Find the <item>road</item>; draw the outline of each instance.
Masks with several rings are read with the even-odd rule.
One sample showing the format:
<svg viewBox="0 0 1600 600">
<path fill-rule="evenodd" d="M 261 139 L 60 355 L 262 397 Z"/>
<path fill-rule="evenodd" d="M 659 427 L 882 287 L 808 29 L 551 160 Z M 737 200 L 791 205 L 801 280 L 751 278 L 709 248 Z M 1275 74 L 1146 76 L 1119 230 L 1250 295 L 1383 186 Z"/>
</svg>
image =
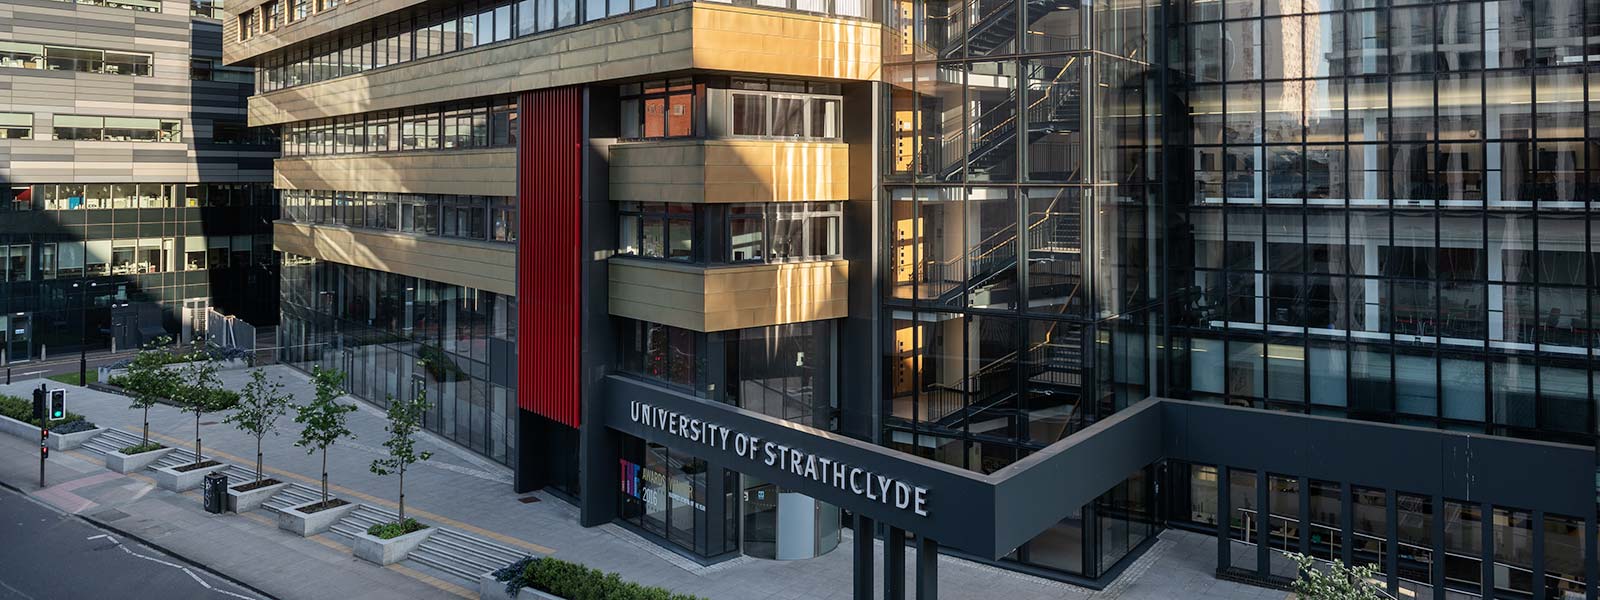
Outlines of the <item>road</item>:
<svg viewBox="0 0 1600 600">
<path fill-rule="evenodd" d="M 79 353 L 73 352 L 66 355 L 52 355 L 48 361 L 36 360 L 12 363 L 9 367 L 0 367 L 0 381 L 3 381 L 4 369 L 9 368 L 17 380 L 35 377 L 45 377 L 64 374 L 76 374 L 79 370 Z M 89 353 L 87 357 L 87 369 L 93 371 L 100 366 L 113 363 L 133 357 L 136 352 L 128 351 L 113 353 L 101 350 Z"/>
<path fill-rule="evenodd" d="M 192 599 L 218 600 L 257 599 L 261 597 L 168 555 L 94 527 L 72 516 L 61 514 L 5 488 L 0 488 L 0 585 L 0 600 L 33 600 L 127 598 Z"/>
</svg>

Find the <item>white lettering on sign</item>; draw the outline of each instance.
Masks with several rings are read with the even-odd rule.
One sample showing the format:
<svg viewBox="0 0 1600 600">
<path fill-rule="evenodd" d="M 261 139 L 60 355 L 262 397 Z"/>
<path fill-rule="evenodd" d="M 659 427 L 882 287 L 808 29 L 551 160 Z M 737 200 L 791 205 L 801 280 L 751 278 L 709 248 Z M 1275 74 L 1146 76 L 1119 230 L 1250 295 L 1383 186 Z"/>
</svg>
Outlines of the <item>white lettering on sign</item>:
<svg viewBox="0 0 1600 600">
<path fill-rule="evenodd" d="M 662 431 L 692 443 L 702 444 L 799 477 L 806 478 L 896 509 L 909 510 L 919 516 L 928 517 L 928 489 L 886 475 L 869 471 L 834 459 L 816 455 L 711 423 L 634 400 L 630 408 L 631 420 L 644 426 Z"/>
</svg>

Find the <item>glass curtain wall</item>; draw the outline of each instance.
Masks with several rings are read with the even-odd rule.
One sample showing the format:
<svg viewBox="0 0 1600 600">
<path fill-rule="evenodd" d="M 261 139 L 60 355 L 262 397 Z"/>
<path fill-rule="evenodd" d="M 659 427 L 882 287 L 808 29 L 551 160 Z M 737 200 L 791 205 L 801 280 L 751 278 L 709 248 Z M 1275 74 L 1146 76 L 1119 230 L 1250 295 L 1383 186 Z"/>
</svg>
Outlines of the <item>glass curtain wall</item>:
<svg viewBox="0 0 1600 600">
<path fill-rule="evenodd" d="M 1149 165 L 1157 155 L 1158 99 L 1149 62 L 1161 4 L 1129 0 L 1087 4 L 1073 1 L 897 0 L 888 7 L 885 57 L 889 112 L 882 160 L 887 201 L 886 386 L 883 409 L 887 443 L 899 449 L 981 472 L 993 472 L 1150 394 L 1158 282 L 1152 271 L 1160 230 L 1154 207 L 1159 182 Z M 1009 557 L 1030 565 L 1094 577 L 1110 568 L 1149 534 L 1148 520 L 1130 519 L 1146 502 L 1142 484 L 1131 480 Z M 1085 538 L 1102 542 L 1084 549 Z"/>
<path fill-rule="evenodd" d="M 1599 247 L 1590 224 L 1597 188 L 1589 183 L 1600 157 L 1589 106 L 1600 82 L 1583 64 L 1599 52 L 1594 3 L 1582 0 L 1350 3 L 1327 0 L 1190 0 L 1168 33 L 1179 45 L 1171 77 L 1187 113 L 1169 115 L 1169 134 L 1189 146 L 1171 160 L 1183 174 L 1168 184 L 1175 242 L 1171 265 L 1173 392 L 1205 400 L 1587 444 L 1596 441 L 1595 402 L 1591 392 Z"/>
<path fill-rule="evenodd" d="M 344 370 L 349 392 L 381 407 L 391 398 L 425 393 L 433 408 L 425 417 L 424 427 L 501 463 L 509 464 L 514 455 L 516 404 L 514 389 L 492 381 L 488 371 L 492 352 L 514 352 L 516 303 L 514 297 L 285 253 L 282 270 L 280 341 L 282 362 L 308 371 L 315 366 Z"/>
</svg>

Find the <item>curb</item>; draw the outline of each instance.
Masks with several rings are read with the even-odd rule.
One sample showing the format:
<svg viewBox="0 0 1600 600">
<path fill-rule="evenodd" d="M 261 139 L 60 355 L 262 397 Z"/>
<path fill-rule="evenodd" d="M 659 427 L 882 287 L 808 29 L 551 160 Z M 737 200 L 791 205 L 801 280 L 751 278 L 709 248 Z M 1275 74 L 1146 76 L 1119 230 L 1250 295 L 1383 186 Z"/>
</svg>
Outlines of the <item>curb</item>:
<svg viewBox="0 0 1600 600">
<path fill-rule="evenodd" d="M 51 505 L 52 510 L 69 517 L 75 518 L 91 526 L 111 532 L 156 550 L 189 566 L 197 568 L 265 599 L 274 600 L 276 597 L 252 585 L 225 573 L 219 571 L 142 537 L 128 532 L 117 527 L 96 519 L 83 515 L 61 512 Z M 0 480 L 0 486 L 31 499 L 33 498 L 27 492 L 4 480 Z"/>
</svg>

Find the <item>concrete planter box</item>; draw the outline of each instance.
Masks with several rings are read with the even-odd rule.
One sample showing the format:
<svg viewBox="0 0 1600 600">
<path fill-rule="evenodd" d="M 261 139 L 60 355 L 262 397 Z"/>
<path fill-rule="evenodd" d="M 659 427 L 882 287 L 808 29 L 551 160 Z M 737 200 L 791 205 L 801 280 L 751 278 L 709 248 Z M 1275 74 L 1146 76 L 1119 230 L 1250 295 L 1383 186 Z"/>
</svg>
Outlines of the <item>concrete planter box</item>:
<svg viewBox="0 0 1600 600">
<path fill-rule="evenodd" d="M 280 483 L 242 492 L 234 490 L 231 486 L 228 490 L 227 508 L 228 512 L 241 513 L 258 509 L 268 499 L 289 485 L 285 481 Z"/>
<path fill-rule="evenodd" d="M 353 552 L 356 557 L 381 565 L 389 565 L 406 558 L 409 553 L 429 538 L 436 529 L 431 527 L 406 534 L 387 540 L 358 531 L 353 540 Z"/>
<path fill-rule="evenodd" d="M 109 469 L 124 474 L 136 472 L 144 469 L 173 450 L 172 448 L 162 448 L 160 449 L 133 455 L 122 454 L 119 450 L 106 454 L 106 464 Z"/>
<path fill-rule="evenodd" d="M 352 502 L 338 507 L 307 514 L 299 511 L 299 508 L 319 504 L 320 499 L 305 503 L 291 506 L 278 513 L 278 524 L 280 529 L 292 532 L 304 537 L 309 537 L 327 531 L 331 526 L 354 510 L 358 506 Z"/>
<path fill-rule="evenodd" d="M 52 432 L 47 441 L 47 443 L 51 450 L 59 451 L 63 451 L 75 449 L 81 446 L 86 441 L 104 432 L 104 428 L 95 427 L 97 428 L 76 433 L 64 434 L 59 434 Z"/>
<path fill-rule="evenodd" d="M 0 416 L 0 431 L 11 435 L 34 441 L 38 441 L 39 437 L 39 429 L 27 423 L 12 419 L 8 417 Z"/>
<path fill-rule="evenodd" d="M 514 599 L 505 592 L 505 584 L 496 580 L 492 573 L 480 575 L 479 588 L 479 600 L 566 600 L 559 597 L 527 587 L 522 588 L 519 593 Z"/>
<path fill-rule="evenodd" d="M 91 430 L 68 434 L 62 434 L 52 433 L 46 444 L 51 450 L 60 451 L 75 449 L 82 445 L 84 441 L 102 433 L 105 429 L 97 427 Z M 40 435 L 40 429 L 27 423 L 6 417 L 0 415 L 0 431 L 12 435 L 36 442 Z"/>
<path fill-rule="evenodd" d="M 163 467 L 154 469 L 156 482 L 160 488 L 176 492 L 183 492 L 200 487 L 205 476 L 212 472 L 224 469 L 229 465 L 220 463 L 216 465 L 184 471 L 179 471 L 175 468 Z"/>
</svg>

